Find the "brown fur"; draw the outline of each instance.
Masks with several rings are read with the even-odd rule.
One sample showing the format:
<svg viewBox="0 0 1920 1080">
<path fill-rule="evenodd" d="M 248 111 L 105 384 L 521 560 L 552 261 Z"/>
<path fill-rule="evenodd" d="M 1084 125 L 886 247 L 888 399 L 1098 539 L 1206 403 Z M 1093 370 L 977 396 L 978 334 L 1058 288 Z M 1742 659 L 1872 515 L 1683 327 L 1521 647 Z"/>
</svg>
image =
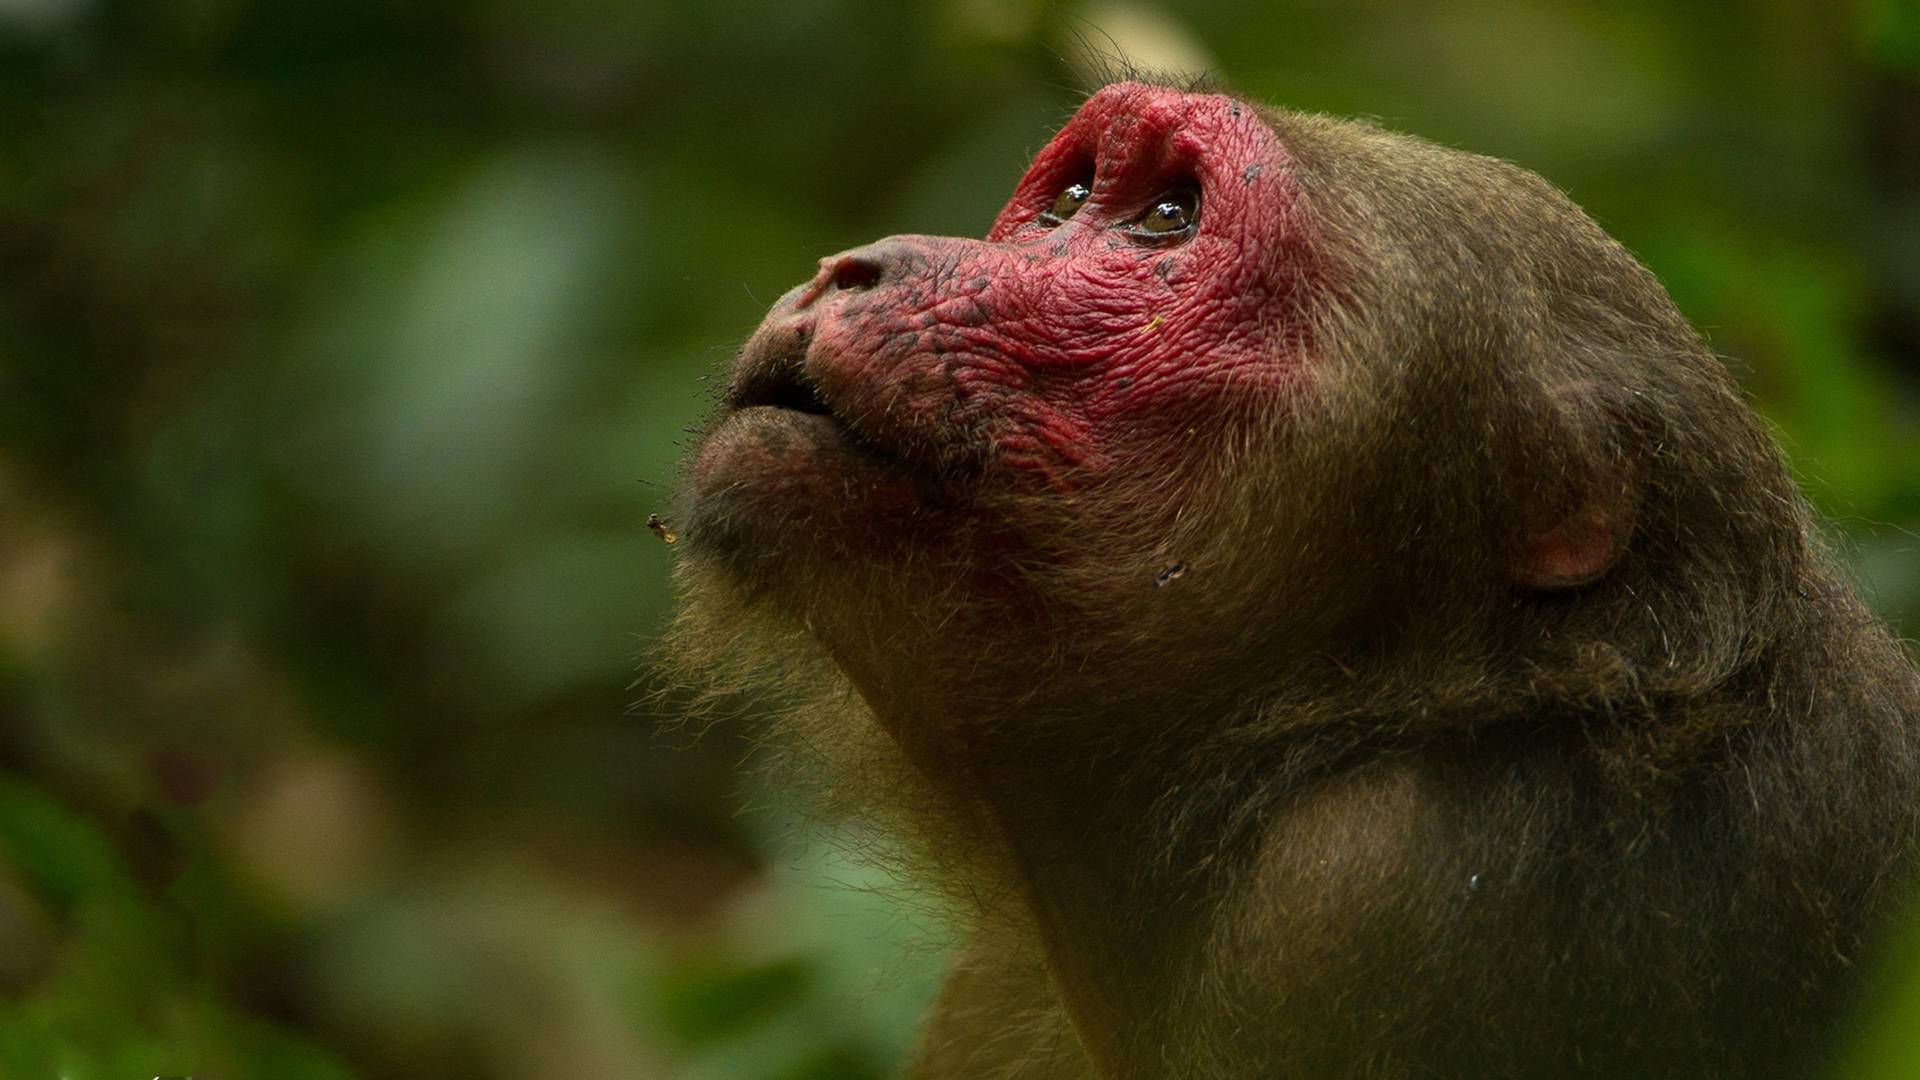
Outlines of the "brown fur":
<svg viewBox="0 0 1920 1080">
<path fill-rule="evenodd" d="M 1056 490 L 1000 485 L 976 463 L 938 549 L 812 511 L 770 525 L 710 499 L 684 507 L 683 613 L 670 647 L 680 670 L 717 697 L 750 688 L 783 699 L 800 757 L 825 763 L 842 811 L 895 822 L 916 846 L 915 876 L 937 888 L 975 936 L 930 1022 L 915 1077 L 1805 1077 L 1838 1046 L 1875 962 L 1874 941 L 1910 871 L 1920 782 L 1920 686 L 1910 660 L 1844 582 L 1781 458 L 1728 376 L 1649 274 L 1559 193 L 1527 171 L 1358 124 L 1277 111 L 1266 119 L 1292 155 L 1330 285 L 1309 315 L 1317 380 L 1301 397 L 1267 397 L 1186 439 Z M 1623 550 L 1595 583 L 1559 591 L 1516 587 L 1511 567 L 1542 525 L 1597 506 Z"/>
</svg>

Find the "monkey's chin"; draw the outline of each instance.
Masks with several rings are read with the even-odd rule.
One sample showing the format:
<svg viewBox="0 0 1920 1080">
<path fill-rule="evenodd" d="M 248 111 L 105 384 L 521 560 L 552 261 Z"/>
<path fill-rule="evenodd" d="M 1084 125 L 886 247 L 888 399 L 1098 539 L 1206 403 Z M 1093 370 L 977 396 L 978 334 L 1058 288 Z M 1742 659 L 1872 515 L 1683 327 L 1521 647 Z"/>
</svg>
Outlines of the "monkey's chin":
<svg viewBox="0 0 1920 1080">
<path fill-rule="evenodd" d="M 903 541 L 929 524 L 936 511 L 931 486 L 904 464 L 863 443 L 833 416 L 781 407 L 755 406 L 729 412 L 707 435 L 694 457 L 692 495 L 686 526 L 690 554 L 715 555 L 739 563 L 779 564 L 791 557 L 874 551 L 876 541 L 890 535 Z"/>
</svg>

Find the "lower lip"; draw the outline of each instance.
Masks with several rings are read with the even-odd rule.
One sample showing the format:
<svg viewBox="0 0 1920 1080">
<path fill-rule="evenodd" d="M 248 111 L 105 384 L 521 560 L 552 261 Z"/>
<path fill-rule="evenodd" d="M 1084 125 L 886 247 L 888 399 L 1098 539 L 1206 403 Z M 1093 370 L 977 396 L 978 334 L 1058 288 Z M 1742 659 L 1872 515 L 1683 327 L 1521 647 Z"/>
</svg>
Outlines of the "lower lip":
<svg viewBox="0 0 1920 1080">
<path fill-rule="evenodd" d="M 851 456 L 853 450 L 841 425 L 830 416 L 771 406 L 752 406 L 731 412 L 710 431 L 696 454 L 693 471 L 696 482 L 704 488 L 714 484 L 731 484 L 758 475 L 765 476 L 805 470 L 805 459 L 828 455 L 837 458 Z"/>
<path fill-rule="evenodd" d="M 867 527 L 909 521 L 929 507 L 925 483 L 898 463 L 856 441 L 833 416 L 758 405 L 729 413 L 710 431 L 696 453 L 692 469 L 696 499 L 713 500 L 741 521 L 754 520 L 787 529 Z"/>
</svg>

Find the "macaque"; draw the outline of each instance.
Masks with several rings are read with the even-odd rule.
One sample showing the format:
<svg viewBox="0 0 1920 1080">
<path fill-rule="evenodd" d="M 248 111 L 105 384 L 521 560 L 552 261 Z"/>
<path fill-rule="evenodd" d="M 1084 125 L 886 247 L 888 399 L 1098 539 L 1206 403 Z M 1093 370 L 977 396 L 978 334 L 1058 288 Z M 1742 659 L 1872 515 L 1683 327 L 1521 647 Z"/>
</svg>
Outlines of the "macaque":
<svg viewBox="0 0 1920 1080">
<path fill-rule="evenodd" d="M 814 278 L 780 298 L 742 350 L 675 510 L 683 607 L 668 653 L 708 693 L 758 693 L 781 703 L 796 754 L 824 764 L 838 808 L 898 829 L 920 886 L 941 898 L 967 937 L 908 1071 L 913 1078 L 1815 1077 L 1844 1049 L 1874 986 L 1911 872 L 1920 799 L 1920 681 L 1904 648 L 1855 596 L 1761 422 L 1652 275 L 1558 191 L 1525 169 L 1360 124 L 1138 81 L 1098 90 L 1038 155 L 983 240 L 899 235 L 823 259 Z"/>
</svg>

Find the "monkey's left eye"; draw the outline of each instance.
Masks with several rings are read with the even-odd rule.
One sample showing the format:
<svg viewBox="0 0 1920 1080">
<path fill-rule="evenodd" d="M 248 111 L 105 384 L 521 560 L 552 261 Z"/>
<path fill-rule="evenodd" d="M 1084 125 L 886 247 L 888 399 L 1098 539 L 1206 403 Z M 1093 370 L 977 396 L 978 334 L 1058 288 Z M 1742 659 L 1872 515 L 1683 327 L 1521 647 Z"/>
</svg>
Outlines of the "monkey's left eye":
<svg viewBox="0 0 1920 1080">
<path fill-rule="evenodd" d="M 1083 183 L 1073 183 L 1061 191 L 1049 208 L 1040 215 L 1042 219 L 1051 223 L 1058 224 L 1073 216 L 1091 195 L 1091 188 Z"/>
<path fill-rule="evenodd" d="M 1156 199 L 1141 218 L 1130 226 L 1130 231 L 1143 237 L 1158 240 L 1174 239 L 1192 230 L 1197 219 L 1199 196 L 1193 188 L 1180 188 L 1166 193 Z"/>
</svg>

